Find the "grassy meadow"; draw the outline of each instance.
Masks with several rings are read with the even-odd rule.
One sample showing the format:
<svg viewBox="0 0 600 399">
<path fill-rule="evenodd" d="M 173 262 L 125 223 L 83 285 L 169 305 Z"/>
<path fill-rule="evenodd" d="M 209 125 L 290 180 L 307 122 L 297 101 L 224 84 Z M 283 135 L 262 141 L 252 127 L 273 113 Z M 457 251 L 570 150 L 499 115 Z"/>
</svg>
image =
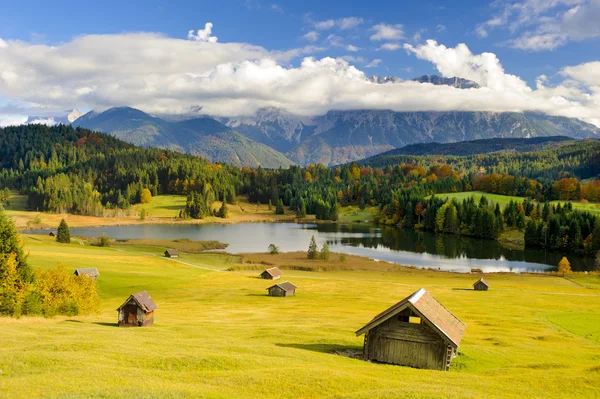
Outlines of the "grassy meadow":
<svg viewBox="0 0 600 399">
<path fill-rule="evenodd" d="M 446 193 L 440 194 L 436 194 L 436 196 L 442 198 L 446 198 L 450 200 L 455 199 L 459 201 L 473 197 L 474 197 L 477 202 L 484 195 L 488 200 L 488 202 L 498 203 L 502 209 L 512 201 L 519 203 L 523 202 L 524 198 L 522 197 L 501 195 L 499 194 L 488 193 L 477 191 L 467 191 L 469 192 Z"/>
<path fill-rule="evenodd" d="M 384 269 L 381 263 L 349 256 L 345 263 L 354 270 L 316 271 L 284 270 L 284 278 L 299 286 L 295 298 L 274 298 L 264 295 L 271 282 L 257 278 L 257 270 L 225 271 L 249 264 L 301 265 L 306 261 L 303 254 L 257 255 L 236 256 L 211 253 L 184 253 L 177 261 L 160 257 L 164 248 L 150 245 L 120 245 L 104 248 L 75 244 L 56 244 L 50 237 L 25 235 L 24 242 L 31 263 L 38 268 L 51 268 L 60 262 L 70 267 L 99 267 L 98 288 L 104 304 L 99 315 L 75 317 L 0 319 L 0 397 L 94 397 L 309 398 L 441 398 L 529 398 L 600 397 L 600 275 L 572 275 L 569 279 L 548 275 L 486 274 L 491 287 L 489 292 L 476 292 L 468 288 L 479 276 L 412 269 L 388 265 L 393 271 Z M 360 352 L 364 338 L 354 335 L 370 318 L 423 286 L 468 326 L 449 373 L 372 363 L 345 356 Z M 147 328 L 117 328 L 117 308 L 131 293 L 146 289 L 158 305 L 154 326 Z M 332 254 L 331 270 L 340 260 Z"/>
</svg>

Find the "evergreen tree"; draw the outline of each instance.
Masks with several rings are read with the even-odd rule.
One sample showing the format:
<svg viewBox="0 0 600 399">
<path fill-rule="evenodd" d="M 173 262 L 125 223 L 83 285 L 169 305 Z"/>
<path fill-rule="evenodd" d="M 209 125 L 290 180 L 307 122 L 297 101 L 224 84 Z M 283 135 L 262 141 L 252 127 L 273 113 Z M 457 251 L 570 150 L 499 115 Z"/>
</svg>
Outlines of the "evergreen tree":
<svg viewBox="0 0 600 399">
<path fill-rule="evenodd" d="M 596 254 L 595 258 L 594 269 L 596 272 L 600 272 L 600 252 L 599 250 Z"/>
<path fill-rule="evenodd" d="M 540 246 L 538 228 L 537 224 L 534 220 L 530 220 L 527 224 L 526 229 L 524 235 L 525 248 L 535 248 Z"/>
<path fill-rule="evenodd" d="M 275 209 L 275 214 L 279 215 L 283 215 L 285 213 L 284 208 L 283 200 L 281 199 L 279 199 L 277 203 L 276 210 Z"/>
<path fill-rule="evenodd" d="M 224 196 L 224 197 L 221 208 L 219 210 L 217 216 L 221 218 L 229 218 L 230 216 L 227 203 L 226 196 Z"/>
<path fill-rule="evenodd" d="M 311 239 L 307 253 L 308 260 L 309 259 L 317 259 L 319 255 L 318 247 L 315 239 L 313 234 L 311 238 Z"/>
<path fill-rule="evenodd" d="M 297 207 L 296 216 L 298 218 L 302 218 L 306 217 L 307 213 L 306 207 L 306 203 L 304 202 L 303 198 L 300 198 L 299 203 Z"/>
<path fill-rule="evenodd" d="M 320 259 L 325 261 L 329 261 L 330 257 L 330 251 L 327 243 L 325 242 L 323 245 L 323 246 L 320 253 Z"/>
<path fill-rule="evenodd" d="M 61 221 L 58 227 L 56 238 L 56 241 L 60 243 L 70 243 L 70 230 L 65 220 L 61 218 Z"/>
<path fill-rule="evenodd" d="M 600 251 L 600 218 L 596 218 L 595 226 L 592 235 L 592 239 L 591 250 L 595 252 L 596 251 Z"/>
</svg>

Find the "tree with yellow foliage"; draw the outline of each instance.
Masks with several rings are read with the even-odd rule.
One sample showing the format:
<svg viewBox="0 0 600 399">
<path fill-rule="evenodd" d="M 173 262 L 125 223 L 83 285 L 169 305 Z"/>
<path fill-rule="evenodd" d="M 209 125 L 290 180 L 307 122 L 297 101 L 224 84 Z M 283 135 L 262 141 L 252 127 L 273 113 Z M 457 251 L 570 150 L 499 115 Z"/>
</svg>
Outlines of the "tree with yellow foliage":
<svg viewBox="0 0 600 399">
<path fill-rule="evenodd" d="M 153 200 L 152 195 L 149 189 L 146 188 L 142 190 L 141 195 L 141 203 L 144 204 L 149 203 Z"/>
<path fill-rule="evenodd" d="M 567 258 L 563 256 L 558 265 L 558 272 L 564 275 L 572 272 L 570 263 Z"/>
</svg>

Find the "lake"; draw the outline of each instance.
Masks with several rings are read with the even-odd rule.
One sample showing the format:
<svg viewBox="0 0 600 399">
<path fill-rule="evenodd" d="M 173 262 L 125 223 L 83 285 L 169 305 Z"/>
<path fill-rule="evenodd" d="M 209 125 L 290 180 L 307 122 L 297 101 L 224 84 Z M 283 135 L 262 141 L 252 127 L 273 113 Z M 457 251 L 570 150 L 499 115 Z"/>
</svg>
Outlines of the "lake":
<svg viewBox="0 0 600 399">
<path fill-rule="evenodd" d="M 113 239 L 170 239 L 187 238 L 191 240 L 216 240 L 229 244 L 227 252 L 234 253 L 266 252 L 268 246 L 272 243 L 278 246 L 282 252 L 305 251 L 313 234 L 320 248 L 326 241 L 332 251 L 364 256 L 377 260 L 416 266 L 422 268 L 437 268 L 450 271 L 468 272 L 473 268 L 480 268 L 485 272 L 498 272 L 502 271 L 525 272 L 550 270 L 558 264 L 562 254 L 533 250 L 520 251 L 508 249 L 493 241 L 435 234 L 391 227 L 381 227 L 363 223 L 338 224 L 251 223 L 225 225 L 211 224 L 194 225 L 186 224 L 158 225 L 110 226 L 95 228 L 71 228 L 71 235 L 97 237 L 104 233 Z M 568 256 L 574 270 L 590 270 L 593 260 L 574 256 Z M 46 230 L 32 232 L 47 234 Z"/>
</svg>

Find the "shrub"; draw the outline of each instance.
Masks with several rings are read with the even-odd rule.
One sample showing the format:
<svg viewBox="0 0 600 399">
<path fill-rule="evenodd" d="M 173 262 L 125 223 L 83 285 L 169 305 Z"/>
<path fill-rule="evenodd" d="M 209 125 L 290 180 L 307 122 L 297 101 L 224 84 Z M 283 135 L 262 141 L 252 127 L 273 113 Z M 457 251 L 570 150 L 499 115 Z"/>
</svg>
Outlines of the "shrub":
<svg viewBox="0 0 600 399">
<path fill-rule="evenodd" d="M 139 220 L 144 221 L 146 218 L 146 211 L 143 207 L 141 211 L 140 210 Z"/>
<path fill-rule="evenodd" d="M 340 263 L 344 263 L 346 260 L 346 254 L 342 253 L 341 255 L 340 253 L 339 259 Z"/>
</svg>

